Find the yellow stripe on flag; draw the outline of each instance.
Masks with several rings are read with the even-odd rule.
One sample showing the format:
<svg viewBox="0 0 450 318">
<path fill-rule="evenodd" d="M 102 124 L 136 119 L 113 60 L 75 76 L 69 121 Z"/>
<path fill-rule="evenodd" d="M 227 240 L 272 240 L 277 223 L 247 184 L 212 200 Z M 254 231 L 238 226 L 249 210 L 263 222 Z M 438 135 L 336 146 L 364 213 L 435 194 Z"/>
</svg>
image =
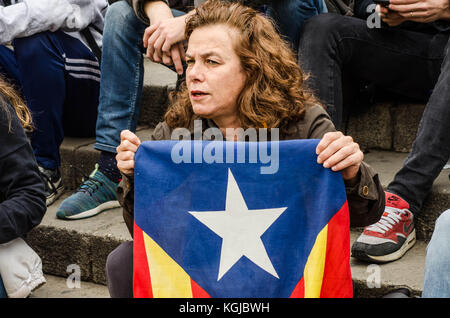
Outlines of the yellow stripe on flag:
<svg viewBox="0 0 450 318">
<path fill-rule="evenodd" d="M 325 262 L 327 243 L 327 235 L 328 225 L 321 230 L 316 239 L 315 243 L 309 256 L 305 267 L 304 274 L 305 298 L 318 298 L 320 297 L 323 278 Z"/>
<path fill-rule="evenodd" d="M 154 298 L 192 298 L 191 280 L 187 273 L 152 239 L 145 233 L 143 233 L 149 268 L 153 295 Z"/>
</svg>

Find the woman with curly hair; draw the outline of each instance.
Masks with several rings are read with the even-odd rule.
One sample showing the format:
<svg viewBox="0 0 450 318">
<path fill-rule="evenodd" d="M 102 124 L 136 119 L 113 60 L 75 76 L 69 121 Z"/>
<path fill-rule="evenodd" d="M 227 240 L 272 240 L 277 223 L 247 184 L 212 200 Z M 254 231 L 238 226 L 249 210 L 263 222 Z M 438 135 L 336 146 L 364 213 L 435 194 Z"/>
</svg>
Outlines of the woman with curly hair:
<svg viewBox="0 0 450 318">
<path fill-rule="evenodd" d="M 305 76 L 296 63 L 296 59 L 288 44 L 277 33 L 271 21 L 267 19 L 254 10 L 236 3 L 228 3 L 212 0 L 197 8 L 197 13 L 187 20 L 186 37 L 188 41 L 186 81 L 182 86 L 181 90 L 175 97 L 162 122 L 155 129 L 151 140 L 171 139 L 172 132 L 177 128 L 183 127 L 193 132 L 194 120 L 202 120 L 202 129 L 217 127 L 228 140 L 241 139 L 239 135 L 226 135 L 228 128 L 278 128 L 280 140 L 297 139 L 321 139 L 316 150 L 318 163 L 342 174 L 346 186 L 351 226 L 361 226 L 375 222 L 380 218 L 384 205 L 384 193 L 376 174 L 363 160 L 363 154 L 352 138 L 336 131 L 327 113 L 304 85 Z M 128 228 L 132 234 L 134 193 L 133 187 L 134 155 L 141 142 L 138 137 L 129 131 L 121 131 L 121 143 L 117 148 L 117 162 L 123 178 L 118 190 L 119 200 L 124 209 L 124 217 Z M 107 262 L 108 284 L 111 296 L 130 297 L 132 288 L 132 243 L 124 243 L 109 255 Z M 362 191 L 366 187 L 371 191 Z"/>
<path fill-rule="evenodd" d="M 46 210 L 44 184 L 41 179 L 36 161 L 32 150 L 24 130 L 32 131 L 31 116 L 26 106 L 11 86 L 0 77 L 0 297 L 25 297 L 34 289 L 45 282 L 42 272 L 40 258 L 22 239 L 30 230 L 41 222 Z"/>
</svg>

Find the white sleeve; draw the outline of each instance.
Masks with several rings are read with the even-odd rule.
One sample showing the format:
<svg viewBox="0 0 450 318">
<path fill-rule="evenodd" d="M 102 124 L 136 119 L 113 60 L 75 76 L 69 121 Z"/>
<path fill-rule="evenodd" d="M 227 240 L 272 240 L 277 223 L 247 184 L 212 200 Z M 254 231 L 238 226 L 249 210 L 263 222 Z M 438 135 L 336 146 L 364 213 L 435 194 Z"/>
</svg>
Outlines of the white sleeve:
<svg viewBox="0 0 450 318">
<path fill-rule="evenodd" d="M 103 18 L 104 12 L 104 8 L 108 5 L 106 0 L 40 0 L 23 0 L 22 2 L 5 7 L 0 7 L 0 43 L 4 43 L 20 37 L 26 37 L 44 31 L 55 31 L 59 29 L 66 31 L 78 31 L 86 27 L 100 18 Z"/>
</svg>

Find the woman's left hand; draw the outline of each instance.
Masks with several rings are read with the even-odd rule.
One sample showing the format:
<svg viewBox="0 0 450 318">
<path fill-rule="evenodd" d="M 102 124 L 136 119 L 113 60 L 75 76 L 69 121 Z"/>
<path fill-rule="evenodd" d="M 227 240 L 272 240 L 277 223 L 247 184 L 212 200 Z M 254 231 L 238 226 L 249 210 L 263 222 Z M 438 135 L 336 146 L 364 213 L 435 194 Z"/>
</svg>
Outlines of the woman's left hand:
<svg viewBox="0 0 450 318">
<path fill-rule="evenodd" d="M 316 148 L 316 154 L 318 155 L 317 162 L 326 168 L 330 168 L 334 171 L 341 171 L 343 179 L 347 181 L 351 181 L 357 177 L 361 163 L 364 158 L 363 152 L 360 149 L 359 145 L 355 142 L 354 142 L 352 137 L 346 136 L 341 132 L 329 132 L 325 134 L 319 143 Z"/>
</svg>

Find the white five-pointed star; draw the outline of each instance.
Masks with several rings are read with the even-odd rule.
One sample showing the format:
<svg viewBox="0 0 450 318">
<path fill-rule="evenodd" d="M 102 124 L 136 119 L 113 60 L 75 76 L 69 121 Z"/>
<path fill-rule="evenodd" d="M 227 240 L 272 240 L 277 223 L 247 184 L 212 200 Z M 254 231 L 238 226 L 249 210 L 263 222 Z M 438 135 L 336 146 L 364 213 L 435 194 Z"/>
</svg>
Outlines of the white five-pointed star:
<svg viewBox="0 0 450 318">
<path fill-rule="evenodd" d="M 286 209 L 286 207 L 281 208 L 254 210 L 248 210 L 247 206 L 232 173 L 230 169 L 228 171 L 228 179 L 225 211 L 188 212 L 222 238 L 222 243 L 219 270 L 218 281 L 222 278 L 235 263 L 243 256 L 245 256 L 254 263 L 278 279 L 278 275 L 269 258 L 263 243 L 261 237 L 266 231 Z"/>
</svg>

